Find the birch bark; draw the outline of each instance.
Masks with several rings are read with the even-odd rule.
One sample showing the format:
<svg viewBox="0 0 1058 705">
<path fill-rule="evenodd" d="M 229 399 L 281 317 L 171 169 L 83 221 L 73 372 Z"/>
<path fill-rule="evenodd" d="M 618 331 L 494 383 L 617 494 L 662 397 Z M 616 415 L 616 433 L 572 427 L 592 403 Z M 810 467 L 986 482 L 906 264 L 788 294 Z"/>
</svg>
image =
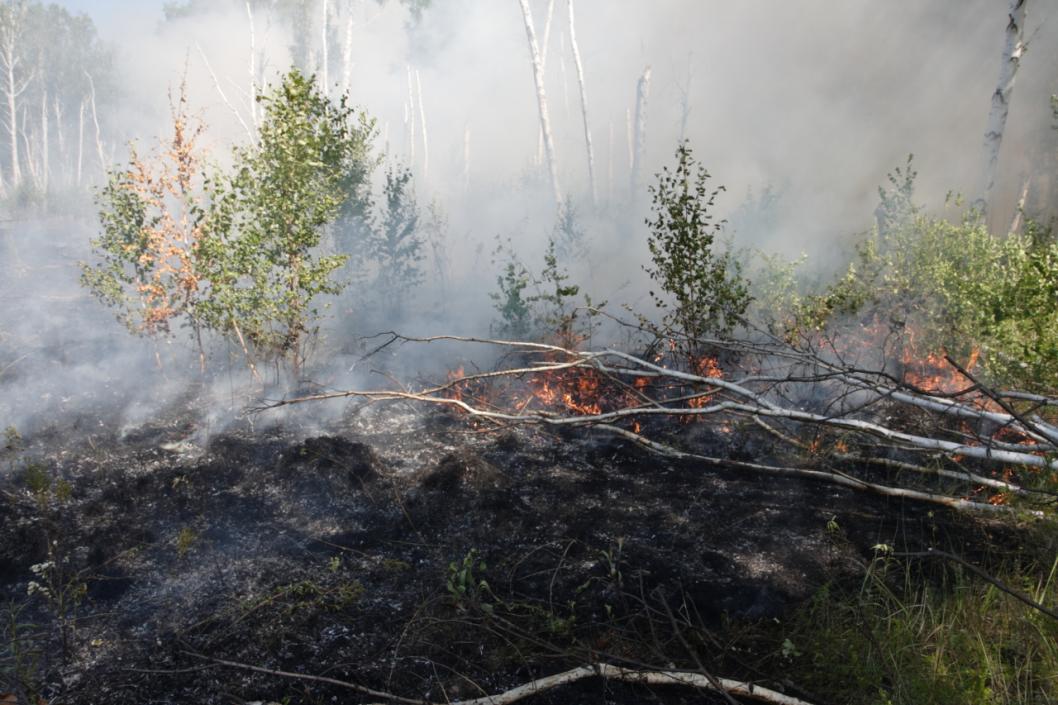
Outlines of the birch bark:
<svg viewBox="0 0 1058 705">
<path fill-rule="evenodd" d="M 422 98 L 422 90 L 420 74 L 417 68 L 414 72 L 416 91 L 416 100 L 418 104 L 420 125 L 422 138 L 423 156 L 423 167 L 422 174 L 424 183 L 428 177 L 429 163 L 429 145 L 425 111 Z"/>
<path fill-rule="evenodd" d="M 575 30 L 574 0 L 568 0 L 568 13 L 570 42 L 578 77 L 584 133 L 587 156 L 591 201 L 593 208 L 596 204 L 597 194 L 595 175 L 595 166 L 592 139 L 588 115 L 588 101 L 583 67 Z"/>
<path fill-rule="evenodd" d="M 651 68 L 647 66 L 637 82 L 634 127 L 634 133 L 632 153 L 632 162 L 630 178 L 630 196 L 635 199 L 638 188 L 639 172 L 641 168 L 644 148 L 647 100 L 649 95 L 651 76 Z"/>
<path fill-rule="evenodd" d="M 257 90 L 256 49 L 256 42 L 254 18 L 250 0 L 246 0 L 245 5 L 248 18 L 250 47 L 248 68 L 250 77 L 249 94 L 250 117 L 255 133 L 258 127 L 257 102 L 256 100 Z"/>
<path fill-rule="evenodd" d="M 1024 33 L 1027 0 L 1010 0 L 1003 52 L 998 82 L 995 90 L 992 95 L 988 124 L 984 137 L 982 184 L 977 205 L 982 212 L 987 212 L 994 190 L 1001 146 L 1017 72 L 1026 48 Z"/>
<path fill-rule="evenodd" d="M 550 124 L 550 119 L 544 81 L 543 67 L 531 13 L 527 0 L 519 0 L 524 20 L 537 95 L 537 100 L 546 156 L 553 193 L 557 207 L 561 208 L 562 204 L 561 190 L 559 185 L 553 137 Z"/>
<path fill-rule="evenodd" d="M 322 5 L 321 69 L 321 74 L 323 90 L 324 95 L 330 95 L 329 68 L 329 43 L 328 39 L 329 21 L 329 4 L 328 0 L 323 0 Z"/>
<path fill-rule="evenodd" d="M 6 106 L 6 113 L 9 143 L 9 168 L 11 184 L 15 189 L 22 182 L 19 146 L 19 132 L 18 99 L 28 86 L 31 79 L 19 75 L 21 60 L 18 49 L 26 7 L 24 1 L 4 6 L 0 19 L 0 64 L 3 70 L 4 82 L 3 90 Z"/>
</svg>

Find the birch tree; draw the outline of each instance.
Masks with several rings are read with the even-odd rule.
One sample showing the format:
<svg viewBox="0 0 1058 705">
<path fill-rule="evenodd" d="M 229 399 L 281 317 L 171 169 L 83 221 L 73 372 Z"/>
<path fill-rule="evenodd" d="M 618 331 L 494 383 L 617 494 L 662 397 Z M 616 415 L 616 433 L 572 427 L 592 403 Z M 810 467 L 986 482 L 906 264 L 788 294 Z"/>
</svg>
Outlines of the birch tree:
<svg viewBox="0 0 1058 705">
<path fill-rule="evenodd" d="M 574 0 L 568 0 L 569 31 L 571 47 L 577 71 L 580 94 L 585 142 L 586 147 L 591 199 L 592 205 L 596 205 L 597 191 L 595 177 L 595 167 L 591 133 L 588 115 L 588 102 L 582 61 L 576 37 L 575 26 Z"/>
<path fill-rule="evenodd" d="M 30 84 L 32 77 L 26 70 L 26 66 L 22 52 L 23 30 L 27 9 L 26 3 L 20 0 L 16 2 L 9 2 L 0 6 L 0 66 L 3 98 L 4 102 L 4 117 L 8 140 L 9 177 L 13 188 L 17 189 L 21 186 L 22 178 L 19 144 L 19 110 L 20 98 Z"/>
<path fill-rule="evenodd" d="M 635 198 L 638 188 L 638 180 L 643 158 L 647 102 L 649 95 L 651 76 L 651 68 L 647 66 L 637 82 L 636 93 L 635 114 L 633 126 L 631 152 L 630 189 L 630 197 Z"/>
<path fill-rule="evenodd" d="M 1017 72 L 1026 48 L 1024 33 L 1027 0 L 1010 0 L 999 76 L 997 85 L 992 95 L 988 124 L 984 137 L 982 183 L 977 205 L 982 212 L 986 211 L 990 204 L 995 185 L 999 156 Z"/>
<path fill-rule="evenodd" d="M 545 154 L 547 159 L 550 179 L 556 206 L 562 208 L 562 198 L 558 180 L 556 158 L 553 137 L 551 129 L 547 98 L 544 83 L 544 74 L 539 47 L 537 41 L 530 8 L 527 0 L 519 0 L 524 20 L 537 95 L 537 99 L 541 128 L 544 138 Z"/>
</svg>

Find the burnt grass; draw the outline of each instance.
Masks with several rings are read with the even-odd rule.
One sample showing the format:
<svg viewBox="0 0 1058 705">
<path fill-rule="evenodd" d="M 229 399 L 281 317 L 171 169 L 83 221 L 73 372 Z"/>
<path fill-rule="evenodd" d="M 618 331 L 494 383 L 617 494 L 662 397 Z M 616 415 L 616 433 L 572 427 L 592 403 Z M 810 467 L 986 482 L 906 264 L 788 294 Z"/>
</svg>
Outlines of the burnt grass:
<svg viewBox="0 0 1058 705">
<path fill-rule="evenodd" d="M 122 433 L 108 426 L 67 420 L 37 433 L 0 476 L 0 598 L 5 604 L 1 689 L 53 703 L 110 703 L 370 702 L 379 700 L 334 684 L 288 678 L 219 664 L 214 659 L 340 680 L 404 696 L 444 701 L 492 693 L 596 659 L 637 666 L 694 668 L 699 660 L 724 675 L 803 695 L 780 674 L 755 671 L 753 655 L 724 653 L 717 634 L 783 616 L 828 582 L 857 578 L 879 542 L 912 551 L 934 545 L 983 560 L 1012 539 L 1008 529 L 943 510 L 813 482 L 670 462 L 587 430 L 558 435 L 522 430 L 490 431 L 449 412 L 397 405 L 350 414 L 322 428 L 289 421 L 266 428 L 236 425 L 203 441 L 189 408 Z M 533 697 L 525 702 L 720 702 L 708 693 L 587 680 Z M 770 442 L 741 427 L 725 433 L 701 424 L 670 429 L 684 442 L 733 457 L 767 460 Z"/>
</svg>

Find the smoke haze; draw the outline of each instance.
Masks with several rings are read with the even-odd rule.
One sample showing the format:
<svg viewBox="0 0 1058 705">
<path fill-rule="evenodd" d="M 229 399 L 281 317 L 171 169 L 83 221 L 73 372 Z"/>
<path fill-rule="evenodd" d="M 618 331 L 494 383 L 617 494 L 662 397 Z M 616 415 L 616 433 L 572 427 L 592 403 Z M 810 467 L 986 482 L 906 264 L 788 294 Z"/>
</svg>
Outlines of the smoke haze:
<svg viewBox="0 0 1058 705">
<path fill-rule="evenodd" d="M 561 189 L 573 199 L 590 242 L 590 256 L 579 273 L 594 296 L 642 305 L 646 186 L 671 157 L 684 125 L 695 154 L 726 189 L 718 213 L 731 217 L 749 195 L 774 189 L 778 217 L 743 222 L 731 232 L 736 247 L 762 247 L 793 255 L 803 250 L 824 260 L 849 235 L 870 228 L 879 184 L 913 152 L 920 176 L 916 201 L 938 209 L 949 190 L 973 195 L 980 172 L 982 138 L 1000 61 L 1007 2 L 998 0 L 796 2 L 661 0 L 650 2 L 579 0 L 576 4 L 577 34 L 584 67 L 599 197 L 596 209 L 590 203 L 577 74 L 570 48 L 566 1 L 558 1 L 547 47 L 546 79 Z M 522 260 L 537 262 L 556 219 L 545 167 L 538 157 L 539 120 L 523 20 L 514 0 L 435 0 L 418 18 L 401 2 L 333 2 L 327 75 L 334 96 L 347 87 L 352 101 L 377 119 L 385 160 L 412 166 L 420 206 L 436 201 L 448 219 L 446 287 L 405 321 L 380 323 L 418 333 L 486 331 L 492 307 L 486 293 L 496 279 L 490 256 L 496 236 L 510 237 Z M 90 212 L 73 221 L 40 225 L 17 219 L 5 234 L 5 302 L 1 327 L 7 377 L 0 423 L 39 425 L 80 397 L 88 399 L 103 389 L 132 409 L 140 395 L 159 401 L 153 344 L 133 338 L 78 289 L 76 261 L 88 258 L 87 239 L 97 230 Z M 108 155 L 120 163 L 128 140 L 150 144 L 168 132 L 168 94 L 187 72 L 191 104 L 209 126 L 210 157 L 222 164 L 252 123 L 251 25 L 244 3 L 205 3 L 185 16 L 166 20 L 150 3 L 66 3 L 95 15 L 103 40 L 112 47 L 118 87 L 116 103 L 105 115 Z M 1034 2 L 1029 9 L 1030 48 L 1018 77 L 1003 154 L 997 218 L 1010 218 L 1020 179 L 1039 135 L 1050 129 L 1057 33 L 1052 5 Z M 261 2 L 253 9 L 253 69 L 261 81 L 272 82 L 295 61 L 299 37 L 307 48 L 307 66 L 321 76 L 323 22 L 319 0 L 297 28 Z M 630 195 L 629 114 L 635 111 L 636 82 L 648 65 L 652 75 L 646 113 L 645 156 L 637 193 Z M 343 357 L 320 376 L 335 386 L 348 386 L 352 358 Z M 537 35 L 543 38 L 545 1 L 532 1 Z M 68 353 L 41 357 L 40 351 L 77 343 Z M 344 320 L 341 305 L 333 308 L 331 326 L 340 329 Z M 421 83 L 421 108 L 413 84 Z"/>
</svg>

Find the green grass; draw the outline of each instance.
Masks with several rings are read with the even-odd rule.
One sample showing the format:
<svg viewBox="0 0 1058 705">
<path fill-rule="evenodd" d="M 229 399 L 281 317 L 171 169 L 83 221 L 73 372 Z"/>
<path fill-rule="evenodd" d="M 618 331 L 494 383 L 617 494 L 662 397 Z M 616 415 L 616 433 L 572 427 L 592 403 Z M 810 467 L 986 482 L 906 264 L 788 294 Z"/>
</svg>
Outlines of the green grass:
<svg viewBox="0 0 1058 705">
<path fill-rule="evenodd" d="M 880 557 L 872 562 L 859 588 L 828 585 L 780 625 L 773 625 L 772 643 L 785 644 L 767 657 L 766 671 L 785 673 L 792 682 L 833 702 L 869 705 L 961 705 L 1058 703 L 1058 622 L 957 567 L 930 565 L 931 574 L 925 575 L 915 566 L 896 559 Z M 1055 605 L 1053 568 L 1034 575 L 1027 572 L 1004 575 L 999 579 L 1045 605 Z"/>
</svg>

